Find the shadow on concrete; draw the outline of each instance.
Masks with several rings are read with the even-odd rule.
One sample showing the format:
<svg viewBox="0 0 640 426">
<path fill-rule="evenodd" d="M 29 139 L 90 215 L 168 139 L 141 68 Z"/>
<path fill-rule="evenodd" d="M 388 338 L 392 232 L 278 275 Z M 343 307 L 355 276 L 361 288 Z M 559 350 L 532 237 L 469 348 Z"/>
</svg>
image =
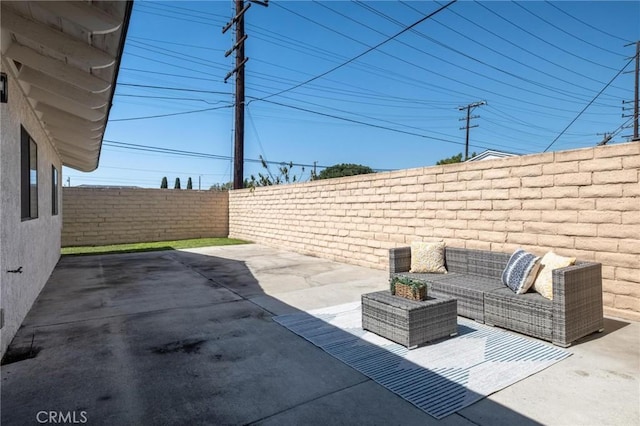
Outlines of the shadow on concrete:
<svg viewBox="0 0 640 426">
<path fill-rule="evenodd" d="M 170 246 L 162 246 L 164 247 L 142 248 L 125 248 L 117 249 L 102 251 L 99 253 L 84 252 L 80 253 L 76 253 L 62 254 L 61 257 L 90 256 L 116 254 L 140 253 L 147 252 L 164 251 L 175 250 L 175 248 Z"/>
<path fill-rule="evenodd" d="M 322 283 L 344 275 L 340 265 L 314 258 L 267 250 L 267 255 L 247 245 L 243 250 L 217 250 L 218 256 L 182 251 L 90 256 L 63 256 L 10 346 L 12 351 L 36 346 L 39 350 L 36 356 L 5 365 L 2 370 L 1 421 L 3 425 L 32 424 L 51 414 L 88 419 L 88 424 L 270 424 L 277 425 L 324 424 L 492 424 L 538 424 L 533 420 L 486 398 L 469 419 L 463 410 L 439 421 L 273 321 L 271 316 L 301 311 L 273 294 L 278 285 L 289 286 L 299 301 L 323 291 Z M 461 394 L 460 385 L 441 379 L 439 385 L 449 387 L 453 394 Z M 366 293 L 367 286 L 354 279 L 343 284 Z M 352 302 L 343 296 L 339 303 Z M 369 291 L 381 290 L 368 284 Z"/>
</svg>

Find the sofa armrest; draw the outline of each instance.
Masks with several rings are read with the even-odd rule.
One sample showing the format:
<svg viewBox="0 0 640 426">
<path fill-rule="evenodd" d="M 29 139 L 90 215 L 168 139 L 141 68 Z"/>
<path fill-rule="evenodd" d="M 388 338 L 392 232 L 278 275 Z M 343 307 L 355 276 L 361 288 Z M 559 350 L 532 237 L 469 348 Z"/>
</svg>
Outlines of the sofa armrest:
<svg viewBox="0 0 640 426">
<path fill-rule="evenodd" d="M 411 247 L 401 247 L 399 248 L 393 248 L 389 250 L 389 270 L 390 280 L 397 273 L 407 272 L 410 270 L 411 260 Z"/>
<path fill-rule="evenodd" d="M 553 283 L 553 343 L 563 346 L 568 346 L 574 341 L 593 332 L 602 330 L 604 322 L 601 264 L 592 262 L 580 262 L 571 266 L 557 269 L 552 271 Z"/>
</svg>

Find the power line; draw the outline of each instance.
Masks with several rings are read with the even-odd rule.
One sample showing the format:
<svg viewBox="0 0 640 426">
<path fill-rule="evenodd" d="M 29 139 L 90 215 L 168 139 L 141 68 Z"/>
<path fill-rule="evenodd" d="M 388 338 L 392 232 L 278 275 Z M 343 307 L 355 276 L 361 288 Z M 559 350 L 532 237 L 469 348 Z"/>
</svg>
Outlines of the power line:
<svg viewBox="0 0 640 426">
<path fill-rule="evenodd" d="M 228 156 L 213 154 L 199 152 L 157 147 L 146 145 L 123 142 L 105 139 L 103 142 L 108 146 L 131 150 L 161 153 L 198 158 L 207 158 L 228 161 L 233 159 L 233 156 Z M 267 161 L 268 164 L 280 165 L 285 164 L 292 164 L 299 167 L 313 167 L 315 164 L 309 164 L 286 161 Z M 263 160 L 257 159 L 244 159 L 248 162 L 261 164 Z M 329 166 L 316 164 L 316 167 L 321 168 L 328 168 Z M 380 171 L 388 171 L 388 169 L 377 169 Z"/>
<path fill-rule="evenodd" d="M 543 39 L 535 34 L 525 29 L 512 21 L 505 18 L 496 12 L 492 10 L 479 1 L 474 0 L 475 3 L 486 10 L 503 20 L 514 26 L 524 32 L 548 45 L 549 45 L 567 54 L 582 60 L 601 67 L 612 70 L 616 70 L 616 69 L 602 64 L 576 54 L 548 41 Z"/>
<path fill-rule="evenodd" d="M 533 16 L 546 23 L 552 27 L 571 37 L 591 46 L 611 54 L 622 57 L 625 57 L 625 55 L 618 53 L 594 44 L 581 38 L 570 32 L 569 32 L 558 26 L 541 17 L 527 8 L 523 5 L 517 2 L 513 2 L 513 4 L 519 7 L 527 12 Z"/>
<path fill-rule="evenodd" d="M 448 12 L 455 15 L 478 28 L 492 35 L 522 51 L 556 67 L 560 68 L 566 71 L 600 84 L 605 84 L 605 83 L 575 70 L 552 61 L 545 57 L 525 48 L 521 44 L 515 43 L 511 40 L 502 36 L 480 24 L 460 14 L 451 8 Z M 420 11 L 407 4 L 406 2 L 401 1 L 401 3 L 410 8 L 420 12 Z M 620 89 L 622 89 L 616 86 L 611 86 Z"/>
<path fill-rule="evenodd" d="M 258 100 L 264 100 L 272 97 L 277 96 L 300 87 L 325 76 L 343 67 L 365 55 L 377 49 L 383 45 L 408 31 L 423 22 L 427 20 L 441 11 L 447 8 L 458 0 L 452 0 L 444 6 L 442 6 L 435 11 L 427 15 L 410 25 L 379 43 L 350 59 L 340 64 L 335 67 L 307 80 L 282 91 L 272 94 Z"/>
<path fill-rule="evenodd" d="M 466 58 L 483 65 L 500 73 L 505 74 L 511 77 L 542 88 L 550 91 L 553 93 L 564 92 L 564 96 L 571 97 L 581 100 L 585 100 L 582 95 L 576 94 L 550 86 L 525 78 L 479 59 L 462 51 L 452 47 L 423 33 L 413 30 L 415 34 L 438 45 L 454 52 Z M 514 84 L 508 83 L 503 80 L 498 79 L 461 66 L 412 46 L 405 43 L 399 42 L 407 46 L 458 68 L 471 72 L 498 83 L 503 84 L 516 89 L 566 102 L 573 102 L 573 101 L 542 93 L 527 89 Z M 400 26 L 404 25 L 395 19 L 386 14 L 379 11 L 372 6 L 356 0 L 356 4 Z M 453 79 L 453 78 L 427 70 L 428 71 L 454 81 L 457 81 L 462 84 L 468 85 L 467 83 Z"/>
<path fill-rule="evenodd" d="M 434 22 L 466 39 L 487 49 L 501 56 L 506 59 L 547 76 L 553 78 L 553 79 L 584 90 L 591 91 L 591 89 L 577 84 L 569 80 L 564 79 L 533 66 L 532 64 L 523 62 L 514 58 L 510 55 L 500 51 L 478 41 L 476 37 L 470 37 L 455 29 L 450 26 L 443 23 L 436 19 L 433 19 Z M 405 2 L 401 1 L 401 4 L 415 11 L 419 12 L 419 10 Z M 542 85 L 541 87 L 550 88 L 555 91 L 562 90 L 551 86 Z M 578 96 L 582 96 L 581 94 L 570 92 L 566 90 L 561 91 Z M 594 81 L 601 82 L 594 79 Z M 461 15 L 455 14 L 459 16 Z"/>
<path fill-rule="evenodd" d="M 336 119 L 366 126 L 390 131 L 423 138 L 435 140 L 462 145 L 464 143 L 451 140 L 435 137 L 428 136 L 423 134 L 396 129 L 371 123 L 364 122 L 357 120 L 312 110 L 305 108 L 264 99 L 261 98 L 260 100 L 268 103 L 302 111 Z"/>
<path fill-rule="evenodd" d="M 582 114 L 600 95 L 627 67 L 631 62 L 635 60 L 634 56 L 623 68 L 619 70 L 615 76 L 604 86 L 601 90 L 582 110 L 563 130 L 545 149 L 543 152 L 546 152 L 565 132 Z"/>
<path fill-rule="evenodd" d="M 617 39 L 626 43 L 630 42 L 630 40 L 622 38 L 612 34 L 605 31 L 601 28 L 596 27 L 572 15 L 558 7 L 558 6 L 547 0 L 545 0 L 545 4 L 546 3 L 567 16 L 584 25 L 601 33 Z"/>
<path fill-rule="evenodd" d="M 206 81 L 219 82 L 219 79 L 215 79 L 202 77 L 198 77 L 183 75 L 172 73 L 166 73 L 150 70 L 139 69 L 137 68 L 120 67 L 120 70 L 125 70 L 129 71 L 142 72 L 148 73 L 156 75 L 161 75 L 173 77 L 186 78 L 196 80 Z M 194 71 L 196 72 L 203 73 L 202 71 Z"/>
<path fill-rule="evenodd" d="M 126 86 L 133 87 L 150 88 L 177 91 L 189 92 L 206 93 L 215 94 L 232 95 L 232 92 L 216 91 L 195 89 L 185 88 L 180 88 L 165 86 L 145 85 L 141 84 L 127 83 L 118 83 L 118 86 Z"/>
<path fill-rule="evenodd" d="M 219 104 L 225 101 L 221 101 L 211 102 L 204 99 L 198 98 L 173 97 L 161 96 L 142 95 L 128 94 L 117 93 L 113 96 L 120 97 L 130 97 L 146 99 L 156 99 L 171 100 L 192 101 L 196 101 L 206 103 L 212 105 Z"/>
<path fill-rule="evenodd" d="M 217 49 L 205 46 L 197 45 L 182 43 L 173 42 L 165 40 L 160 40 L 151 38 L 132 36 L 128 36 L 128 39 L 136 41 L 137 40 L 142 40 L 156 42 L 165 45 L 167 44 L 180 46 L 183 47 L 195 48 L 209 51 L 220 52 L 224 51 L 224 49 Z"/>
<path fill-rule="evenodd" d="M 138 117 L 133 117 L 117 119 L 109 119 L 109 122 L 116 122 L 129 121 L 151 119 L 160 118 L 174 116 L 191 114 L 204 112 L 223 109 L 230 108 L 234 106 L 233 104 L 222 106 L 196 110 L 164 114 L 155 115 Z"/>
</svg>

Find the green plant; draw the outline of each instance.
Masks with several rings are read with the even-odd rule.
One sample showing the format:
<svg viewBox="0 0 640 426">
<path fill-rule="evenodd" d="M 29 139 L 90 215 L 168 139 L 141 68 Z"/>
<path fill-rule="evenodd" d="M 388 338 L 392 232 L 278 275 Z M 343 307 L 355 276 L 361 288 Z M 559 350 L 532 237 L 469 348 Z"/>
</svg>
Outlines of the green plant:
<svg viewBox="0 0 640 426">
<path fill-rule="evenodd" d="M 162 180 L 160 188 L 163 189 L 167 189 L 168 187 L 168 183 L 167 178 L 166 176 L 162 178 Z"/>
<path fill-rule="evenodd" d="M 302 165 L 300 175 L 296 175 L 294 172 L 294 165 L 292 162 L 286 163 L 281 163 L 278 169 L 278 175 L 272 174 L 268 164 L 262 156 L 259 156 L 262 167 L 266 170 L 268 174 L 259 173 L 257 178 L 251 174 L 249 179 L 245 179 L 244 183 L 244 187 L 254 189 L 260 186 L 267 186 L 284 184 L 300 182 L 305 171 L 305 169 Z"/>
<path fill-rule="evenodd" d="M 426 291 L 427 285 L 425 282 L 419 281 L 406 277 L 400 276 L 396 276 L 391 280 L 390 285 L 391 294 L 394 295 L 396 294 L 396 284 L 402 284 L 411 288 L 412 293 L 415 297 L 421 289 L 425 289 Z"/>
<path fill-rule="evenodd" d="M 363 174 L 367 174 L 374 173 L 374 170 L 367 166 L 356 164 L 346 164 L 342 163 L 331 166 L 323 170 L 317 175 L 312 174 L 312 180 L 316 180 L 333 178 Z"/>
<path fill-rule="evenodd" d="M 440 160 L 436 162 L 436 165 L 443 165 L 447 164 L 460 163 L 467 160 L 463 159 L 463 155 L 464 154 L 460 153 L 451 157 Z M 469 158 L 472 158 L 477 155 L 474 151 L 470 156 Z"/>
</svg>

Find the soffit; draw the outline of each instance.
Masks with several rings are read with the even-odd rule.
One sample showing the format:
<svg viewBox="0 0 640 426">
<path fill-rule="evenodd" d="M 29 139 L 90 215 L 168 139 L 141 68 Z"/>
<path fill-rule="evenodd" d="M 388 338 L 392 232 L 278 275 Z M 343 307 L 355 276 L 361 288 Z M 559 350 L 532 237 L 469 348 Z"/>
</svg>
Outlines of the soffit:
<svg viewBox="0 0 640 426">
<path fill-rule="evenodd" d="M 28 99 L 61 156 L 64 165 L 83 171 L 91 171 L 97 168 L 105 128 L 109 113 L 133 1 L 4 1 L 0 2 L 1 11 L 2 55 L 6 59 Z"/>
</svg>

